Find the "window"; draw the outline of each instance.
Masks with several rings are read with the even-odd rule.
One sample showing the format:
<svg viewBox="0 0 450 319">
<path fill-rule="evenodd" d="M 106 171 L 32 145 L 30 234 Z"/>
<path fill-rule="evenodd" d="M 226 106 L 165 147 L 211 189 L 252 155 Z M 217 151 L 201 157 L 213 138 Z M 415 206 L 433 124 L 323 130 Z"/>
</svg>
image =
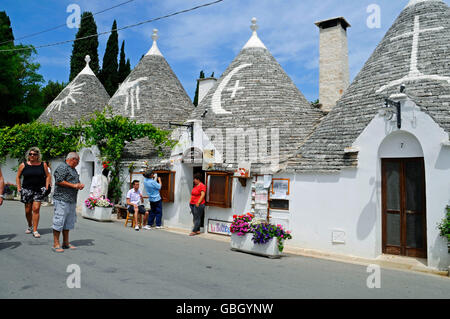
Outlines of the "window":
<svg viewBox="0 0 450 319">
<path fill-rule="evenodd" d="M 269 202 L 269 207 L 270 209 L 283 210 L 289 210 L 289 200 L 277 199 L 270 199 Z"/>
<path fill-rule="evenodd" d="M 174 196 L 175 176 L 175 172 L 171 171 L 154 171 L 161 180 L 162 186 L 160 191 L 160 195 L 164 203 L 165 202 L 174 202 Z"/>
<path fill-rule="evenodd" d="M 210 206 L 214 206 L 226 208 L 231 208 L 232 202 L 232 174 L 224 172 L 206 172 L 206 184 L 207 188 L 206 201 L 206 205 Z"/>
</svg>

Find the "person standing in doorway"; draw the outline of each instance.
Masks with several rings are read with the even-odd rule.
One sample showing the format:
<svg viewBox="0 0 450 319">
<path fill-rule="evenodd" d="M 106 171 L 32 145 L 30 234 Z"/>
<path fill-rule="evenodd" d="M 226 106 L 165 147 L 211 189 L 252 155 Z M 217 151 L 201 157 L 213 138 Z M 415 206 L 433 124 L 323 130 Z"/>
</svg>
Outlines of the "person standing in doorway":
<svg viewBox="0 0 450 319">
<path fill-rule="evenodd" d="M 199 173 L 194 175 L 194 187 L 191 194 L 190 205 L 191 212 L 193 216 L 193 221 L 194 225 L 192 231 L 189 235 L 194 236 L 200 234 L 201 221 L 204 215 L 205 203 L 206 187 L 201 181 L 203 176 Z"/>
<path fill-rule="evenodd" d="M 58 166 L 54 172 L 55 184 L 55 190 L 53 196 L 54 205 L 53 230 L 54 244 L 52 249 L 56 252 L 62 252 L 66 249 L 76 249 L 76 247 L 70 244 L 69 237 L 69 231 L 75 228 L 76 216 L 76 207 L 78 191 L 84 189 L 84 184 L 80 183 L 79 175 L 75 168 L 79 163 L 80 159 L 78 153 L 72 152 L 66 156 L 66 161 Z M 61 246 L 59 241 L 61 232 L 63 233 L 63 244 Z"/>
<path fill-rule="evenodd" d="M 49 189 L 51 181 L 51 177 L 48 172 L 48 168 L 46 164 L 42 162 L 41 153 L 38 147 L 31 147 L 25 155 L 26 161 L 20 164 L 18 170 L 16 177 L 17 190 L 21 195 L 21 202 L 25 204 L 25 214 L 28 226 L 25 232 L 28 234 L 32 233 L 34 238 L 40 238 L 40 234 L 37 230 L 39 224 L 41 203 L 44 201 L 48 189 Z M 21 177 L 23 177 L 23 180 L 21 184 Z"/>
<path fill-rule="evenodd" d="M 155 175 L 153 171 L 148 171 L 144 173 L 144 186 L 147 193 L 149 197 L 150 207 L 150 212 L 148 221 L 148 225 L 145 226 L 144 229 L 150 230 L 156 218 L 156 229 L 162 229 L 162 199 L 160 195 L 160 191 L 162 186 L 161 178 L 159 177 L 155 178 Z"/>
<path fill-rule="evenodd" d="M 4 180 L 1 169 L 0 167 L 0 207 L 3 203 L 3 197 L 4 195 L 3 196 L 4 188 Z"/>
</svg>

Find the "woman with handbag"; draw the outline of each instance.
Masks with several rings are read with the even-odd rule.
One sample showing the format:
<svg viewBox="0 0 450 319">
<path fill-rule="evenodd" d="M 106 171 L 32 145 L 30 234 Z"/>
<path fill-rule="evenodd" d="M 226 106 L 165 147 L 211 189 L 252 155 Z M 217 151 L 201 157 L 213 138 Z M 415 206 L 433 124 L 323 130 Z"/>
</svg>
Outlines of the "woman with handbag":
<svg viewBox="0 0 450 319">
<path fill-rule="evenodd" d="M 28 225 L 25 233 L 29 234 L 32 233 L 34 238 L 40 238 L 40 235 L 37 230 L 40 216 L 40 211 L 41 203 L 50 192 L 51 175 L 49 174 L 47 165 L 42 162 L 40 150 L 36 147 L 32 147 L 25 155 L 26 161 L 20 164 L 16 178 L 16 182 L 18 191 L 21 195 L 21 202 L 25 204 L 25 214 Z M 21 184 L 21 177 L 23 177 L 23 180 Z"/>
</svg>

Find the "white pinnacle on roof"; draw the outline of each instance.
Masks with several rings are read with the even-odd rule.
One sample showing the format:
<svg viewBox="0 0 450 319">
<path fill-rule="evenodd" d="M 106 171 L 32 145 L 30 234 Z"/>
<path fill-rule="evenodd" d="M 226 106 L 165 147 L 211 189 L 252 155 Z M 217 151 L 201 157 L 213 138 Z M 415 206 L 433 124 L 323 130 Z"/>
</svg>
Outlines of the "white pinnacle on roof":
<svg viewBox="0 0 450 319">
<path fill-rule="evenodd" d="M 159 49 L 158 48 L 156 41 L 158 38 L 158 31 L 157 29 L 153 29 L 152 40 L 153 38 L 153 44 L 152 46 L 146 55 L 156 55 L 163 56 Z"/>
<path fill-rule="evenodd" d="M 438 1 L 442 2 L 442 0 L 410 0 L 407 6 L 406 7 L 406 8 L 412 6 L 413 6 L 419 3 L 424 2 L 434 1 Z"/>
<path fill-rule="evenodd" d="M 89 63 L 91 60 L 89 55 L 86 55 L 85 59 L 86 63 L 86 65 L 84 69 L 78 74 L 82 74 L 91 75 L 95 76 L 95 75 L 91 69 L 89 65 Z"/>
<path fill-rule="evenodd" d="M 256 18 L 252 18 L 251 23 L 252 21 L 252 25 L 250 27 L 253 32 L 252 36 L 243 48 L 243 49 L 250 48 L 266 48 L 265 46 L 259 38 L 256 31 L 256 30 L 260 27 L 256 24 L 257 20 Z"/>
</svg>

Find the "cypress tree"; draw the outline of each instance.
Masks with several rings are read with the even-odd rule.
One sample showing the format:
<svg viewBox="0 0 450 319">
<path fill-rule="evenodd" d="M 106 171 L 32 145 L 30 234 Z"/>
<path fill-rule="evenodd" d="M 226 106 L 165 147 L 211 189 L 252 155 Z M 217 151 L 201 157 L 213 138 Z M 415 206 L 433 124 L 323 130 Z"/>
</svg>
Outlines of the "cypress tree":
<svg viewBox="0 0 450 319">
<path fill-rule="evenodd" d="M 119 83 L 122 83 L 124 81 L 131 71 L 130 69 L 130 65 L 129 58 L 126 62 L 125 57 L 125 50 L 124 46 L 125 44 L 124 42 L 126 41 L 122 41 L 122 43 L 120 53 L 120 57 L 118 73 L 118 79 Z"/>
<path fill-rule="evenodd" d="M 116 20 L 114 20 L 111 33 L 108 39 L 103 59 L 102 68 L 100 76 L 100 80 L 104 86 L 109 95 L 112 96 L 118 88 L 119 79 L 118 70 L 118 53 L 119 55 L 118 40 L 117 25 Z"/>
<path fill-rule="evenodd" d="M 198 106 L 199 85 L 199 81 L 197 81 L 197 85 L 194 98 L 193 102 L 194 106 Z M 199 78 L 201 79 L 205 78 L 205 76 L 203 71 L 204 70 L 200 71 L 200 75 Z"/>
<path fill-rule="evenodd" d="M 89 55 L 91 59 L 90 66 L 94 74 L 98 75 L 99 71 L 98 42 L 98 36 L 94 36 L 86 39 L 74 41 L 73 46 L 72 53 L 70 63 L 70 74 L 69 81 L 72 81 L 85 66 L 86 65 L 85 58 L 86 55 Z M 81 19 L 80 26 L 78 31 L 76 35 L 76 40 L 86 36 L 97 34 L 97 27 L 93 16 L 91 12 L 83 12 Z"/>
</svg>

